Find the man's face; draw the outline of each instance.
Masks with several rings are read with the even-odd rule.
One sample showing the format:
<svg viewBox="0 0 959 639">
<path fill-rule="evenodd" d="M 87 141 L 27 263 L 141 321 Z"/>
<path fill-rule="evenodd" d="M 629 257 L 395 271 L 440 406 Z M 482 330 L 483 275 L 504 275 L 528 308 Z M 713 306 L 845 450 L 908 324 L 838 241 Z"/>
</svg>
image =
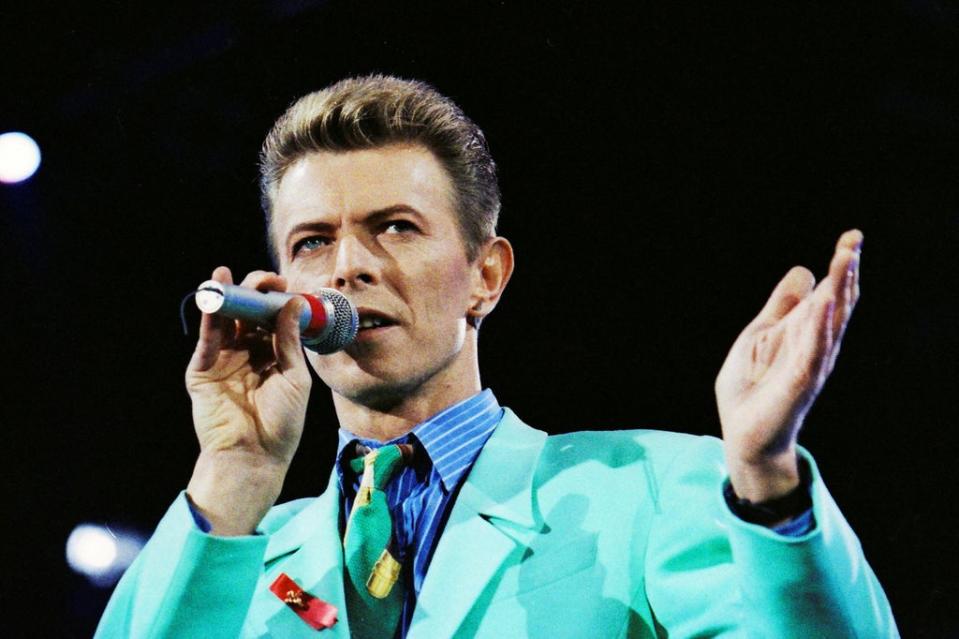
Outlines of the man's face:
<svg viewBox="0 0 959 639">
<path fill-rule="evenodd" d="M 449 177 L 431 152 L 419 145 L 397 145 L 382 148 L 338 153 L 322 152 L 308 155 L 291 166 L 282 179 L 273 206 L 273 240 L 280 256 L 281 273 L 287 278 L 290 292 L 310 292 L 322 287 L 338 289 L 358 307 L 361 328 L 355 342 L 342 351 L 324 357 L 307 350 L 309 360 L 320 378 L 337 393 L 365 406 L 387 405 L 424 388 L 424 384 L 450 384 L 463 367 L 467 314 L 478 277 L 468 260 L 453 206 L 452 187 Z"/>
</svg>

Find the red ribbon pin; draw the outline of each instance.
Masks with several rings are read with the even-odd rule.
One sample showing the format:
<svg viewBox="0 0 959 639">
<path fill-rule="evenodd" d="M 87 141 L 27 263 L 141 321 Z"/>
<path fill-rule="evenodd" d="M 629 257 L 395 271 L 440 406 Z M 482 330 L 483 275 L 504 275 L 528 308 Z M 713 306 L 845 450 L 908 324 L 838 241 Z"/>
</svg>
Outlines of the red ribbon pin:
<svg viewBox="0 0 959 639">
<path fill-rule="evenodd" d="M 284 573 L 281 573 L 271 585 L 269 589 L 302 619 L 313 628 L 320 630 L 332 627 L 337 621 L 337 611 L 336 607 L 318 598 L 302 589 L 299 585 Z"/>
</svg>

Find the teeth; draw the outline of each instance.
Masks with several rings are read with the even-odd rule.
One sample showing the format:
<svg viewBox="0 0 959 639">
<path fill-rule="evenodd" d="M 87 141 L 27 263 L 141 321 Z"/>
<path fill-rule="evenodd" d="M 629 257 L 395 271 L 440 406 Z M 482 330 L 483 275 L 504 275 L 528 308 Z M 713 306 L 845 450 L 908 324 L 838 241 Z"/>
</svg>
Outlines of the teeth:
<svg viewBox="0 0 959 639">
<path fill-rule="evenodd" d="M 380 318 L 374 317 L 365 317 L 360 320 L 359 324 L 359 328 L 363 329 L 372 328 L 378 327 L 384 325 L 384 321 Z"/>
</svg>

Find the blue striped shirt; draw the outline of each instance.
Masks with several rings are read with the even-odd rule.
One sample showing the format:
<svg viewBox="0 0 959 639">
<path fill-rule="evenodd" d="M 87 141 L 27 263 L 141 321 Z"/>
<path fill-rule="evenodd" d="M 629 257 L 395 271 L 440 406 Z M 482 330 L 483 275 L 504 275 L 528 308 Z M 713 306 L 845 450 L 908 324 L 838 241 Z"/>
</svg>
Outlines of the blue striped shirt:
<svg viewBox="0 0 959 639">
<path fill-rule="evenodd" d="M 361 477 L 350 468 L 350 462 L 356 455 L 356 443 L 374 449 L 388 444 L 407 443 L 413 445 L 415 450 L 413 464 L 405 469 L 387 485 L 387 498 L 394 524 L 397 558 L 404 566 L 404 576 L 407 580 L 407 596 L 397 637 L 405 637 L 436 544 L 458 490 L 486 442 L 501 419 L 503 411 L 491 390 L 487 389 L 444 410 L 416 426 L 407 434 L 385 443 L 358 438 L 346 429 L 340 428 L 336 467 L 341 492 L 344 502 L 341 532 L 347 520 Z"/>
</svg>

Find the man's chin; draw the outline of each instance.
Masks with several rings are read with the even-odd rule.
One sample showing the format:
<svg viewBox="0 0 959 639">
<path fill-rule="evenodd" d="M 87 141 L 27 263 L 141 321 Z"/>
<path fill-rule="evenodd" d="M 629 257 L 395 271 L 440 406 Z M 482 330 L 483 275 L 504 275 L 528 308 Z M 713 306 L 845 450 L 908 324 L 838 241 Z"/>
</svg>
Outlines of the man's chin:
<svg viewBox="0 0 959 639">
<path fill-rule="evenodd" d="M 381 412 L 388 412 L 414 395 L 424 380 L 407 376 L 399 377 L 393 371 L 379 370 L 365 370 L 358 367 L 356 362 L 350 361 L 347 367 L 357 367 L 352 370 L 338 369 L 331 375 L 329 370 L 318 376 L 331 390 L 333 394 L 350 403 Z"/>
<path fill-rule="evenodd" d="M 357 359 L 344 352 L 328 356 L 311 358 L 311 364 L 318 376 L 333 393 L 349 403 L 381 412 L 391 412 L 396 407 L 422 396 L 436 380 L 437 375 L 449 369 L 457 353 L 435 366 L 425 367 L 418 361 L 399 361 L 395 358 L 379 358 Z"/>
<path fill-rule="evenodd" d="M 391 384 L 382 382 L 373 384 L 333 386 L 328 384 L 333 394 L 350 403 L 380 412 L 390 412 L 410 397 L 411 389 L 416 386 L 409 384 Z"/>
</svg>

